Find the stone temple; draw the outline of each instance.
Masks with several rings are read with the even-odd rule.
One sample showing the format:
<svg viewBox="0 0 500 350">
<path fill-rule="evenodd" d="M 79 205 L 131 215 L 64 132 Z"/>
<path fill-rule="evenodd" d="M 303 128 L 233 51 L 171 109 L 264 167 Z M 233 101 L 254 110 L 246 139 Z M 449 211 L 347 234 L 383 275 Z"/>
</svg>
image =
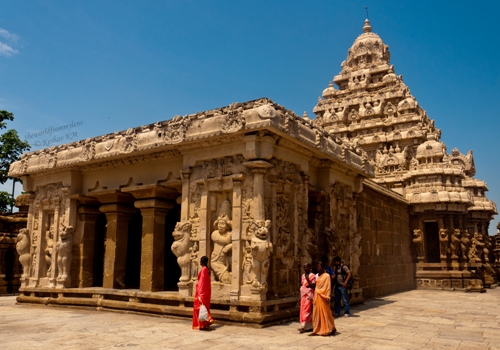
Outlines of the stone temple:
<svg viewBox="0 0 500 350">
<path fill-rule="evenodd" d="M 318 261 L 323 254 L 341 256 L 355 276 L 352 302 L 416 288 L 442 288 L 480 292 L 497 283 L 500 247 L 486 232 L 497 207 L 485 197 L 486 183 L 476 179 L 472 150 L 465 155 L 454 148 L 450 155 L 440 139 L 441 132 L 420 106 L 391 64 L 389 50 L 367 21 L 341 66 L 341 71 L 326 88 L 314 108 L 315 118 L 302 117 L 266 98 L 231 105 L 42 150 L 27 153 L 11 166 L 9 176 L 22 178 L 28 210 L 27 227 L 19 232 L 18 252 L 23 271 L 18 302 L 89 307 L 190 317 L 200 257 L 209 256 L 212 280 L 212 312 L 217 320 L 263 325 L 294 317 L 298 314 L 297 298 L 301 264 Z"/>
</svg>

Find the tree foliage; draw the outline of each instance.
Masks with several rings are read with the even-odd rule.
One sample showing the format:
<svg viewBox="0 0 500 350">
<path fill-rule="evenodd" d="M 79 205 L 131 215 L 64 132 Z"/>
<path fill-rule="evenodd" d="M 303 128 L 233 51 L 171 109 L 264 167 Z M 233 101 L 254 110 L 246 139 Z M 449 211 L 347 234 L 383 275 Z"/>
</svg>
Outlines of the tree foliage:
<svg viewBox="0 0 500 350">
<path fill-rule="evenodd" d="M 8 179 L 8 173 L 10 165 L 14 162 L 20 159 L 23 152 L 30 149 L 29 143 L 20 139 L 16 130 L 11 129 L 4 132 L 0 137 L 0 184 L 4 184 Z M 15 200 L 9 192 L 0 191 L 0 212 L 8 212 L 15 203 Z M 7 128 L 7 121 L 14 121 L 14 114 L 0 109 L 0 130 Z M 20 180 L 14 179 L 12 181 L 18 181 Z"/>
<path fill-rule="evenodd" d="M 0 137 L 0 183 L 3 184 L 7 181 L 9 168 L 12 163 L 20 159 L 23 152 L 30 149 L 29 143 L 20 139 L 16 130 L 11 129 L 4 132 Z M 13 121 L 14 117 L 12 113 L 4 110 L 0 110 L 0 130 L 7 128 L 7 121 Z"/>
<path fill-rule="evenodd" d="M 0 191 L 0 213 L 3 213 L 10 212 L 11 208 L 15 205 L 15 200 L 10 193 L 4 191 Z"/>
</svg>

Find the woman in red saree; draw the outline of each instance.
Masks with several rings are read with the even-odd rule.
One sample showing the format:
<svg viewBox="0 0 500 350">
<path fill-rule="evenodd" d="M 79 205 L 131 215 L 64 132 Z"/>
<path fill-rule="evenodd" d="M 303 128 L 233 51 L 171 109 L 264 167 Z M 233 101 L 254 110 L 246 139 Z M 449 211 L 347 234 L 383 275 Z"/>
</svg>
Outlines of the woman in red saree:
<svg viewBox="0 0 500 350">
<path fill-rule="evenodd" d="M 301 280 L 300 297 L 301 295 L 300 304 L 300 328 L 298 329 L 300 333 L 306 332 L 312 330 L 312 322 L 313 302 L 314 290 L 316 279 L 316 275 L 311 272 L 311 267 L 309 263 L 305 263 L 303 267 L 305 273 L 302 275 Z"/>
<path fill-rule="evenodd" d="M 334 335 L 336 331 L 334 320 L 330 307 L 331 287 L 331 278 L 329 274 L 324 271 L 325 266 L 320 262 L 317 267 L 318 271 L 318 277 L 316 281 L 315 291 L 313 301 L 314 306 L 313 313 L 313 334 L 321 335 L 325 336 Z"/>
<path fill-rule="evenodd" d="M 207 266 L 208 262 L 208 256 L 203 256 L 200 260 L 201 269 L 198 274 L 198 280 L 196 286 L 196 291 L 194 299 L 193 317 L 192 329 L 204 330 L 208 328 L 214 321 L 211 316 L 210 311 L 211 287 L 210 272 Z M 207 308 L 209 321 L 199 321 L 198 318 L 199 313 L 201 304 L 202 304 Z"/>
</svg>

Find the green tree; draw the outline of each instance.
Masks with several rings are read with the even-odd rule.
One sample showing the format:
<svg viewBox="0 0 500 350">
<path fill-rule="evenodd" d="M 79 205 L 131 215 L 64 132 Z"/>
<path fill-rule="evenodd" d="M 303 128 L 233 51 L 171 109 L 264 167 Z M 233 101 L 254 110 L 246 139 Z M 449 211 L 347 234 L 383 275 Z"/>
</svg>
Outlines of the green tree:
<svg viewBox="0 0 500 350">
<path fill-rule="evenodd" d="M 20 159 L 23 152 L 30 149 L 29 143 L 20 139 L 16 130 L 11 129 L 4 132 L 0 137 L 0 184 L 4 184 L 9 179 L 8 174 L 9 168 L 12 163 Z M 7 208 L 11 208 L 15 200 L 8 192 L 0 191 L 0 211 L 7 212 Z M 7 128 L 7 121 L 14 121 L 14 114 L 0 109 L 0 130 Z M 19 181 L 19 180 L 13 178 L 13 181 Z"/>
</svg>

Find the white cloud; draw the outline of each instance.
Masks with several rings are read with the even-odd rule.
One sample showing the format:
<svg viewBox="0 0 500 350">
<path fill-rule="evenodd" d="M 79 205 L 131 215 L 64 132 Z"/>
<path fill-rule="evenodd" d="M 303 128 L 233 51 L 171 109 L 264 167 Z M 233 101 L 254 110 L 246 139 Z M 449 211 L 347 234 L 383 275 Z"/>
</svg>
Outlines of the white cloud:
<svg viewBox="0 0 500 350">
<path fill-rule="evenodd" d="M 3 56 L 7 56 L 7 57 L 15 55 L 20 52 L 15 48 L 15 47 L 19 39 L 19 37 L 15 34 L 8 31 L 2 28 L 0 28 L 0 37 L 2 37 L 6 40 L 0 41 L 0 55 Z"/>
<path fill-rule="evenodd" d="M 18 41 L 19 39 L 19 37 L 15 34 L 11 33 L 6 30 L 2 28 L 0 28 L 0 36 L 4 37 L 8 42 L 12 42 L 14 43 Z"/>
<path fill-rule="evenodd" d="M 4 43 L 0 42 L 0 55 L 5 56 L 12 56 L 18 53 L 19 51 Z"/>
</svg>

